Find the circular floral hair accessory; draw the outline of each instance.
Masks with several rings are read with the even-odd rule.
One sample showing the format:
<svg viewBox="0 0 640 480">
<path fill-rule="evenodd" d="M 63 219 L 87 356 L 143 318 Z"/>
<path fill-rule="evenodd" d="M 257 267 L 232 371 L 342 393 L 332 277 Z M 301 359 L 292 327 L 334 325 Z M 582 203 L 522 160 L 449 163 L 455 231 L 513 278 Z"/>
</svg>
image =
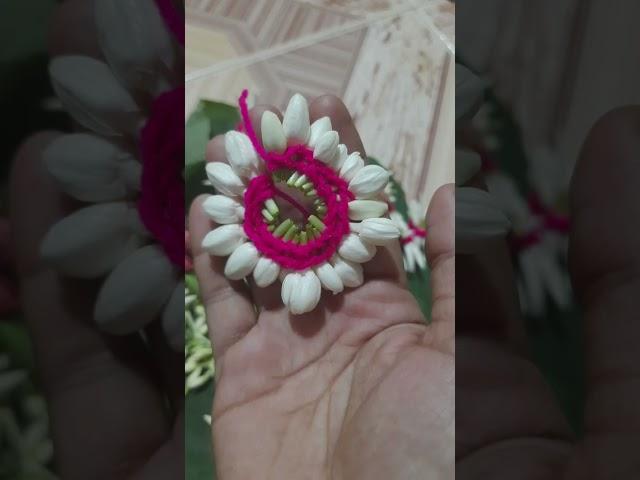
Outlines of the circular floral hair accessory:
<svg viewBox="0 0 640 480">
<path fill-rule="evenodd" d="M 225 135 L 225 149 L 228 163 L 213 162 L 206 165 L 207 175 L 217 192 L 204 202 L 204 210 L 219 226 L 206 235 L 202 243 L 204 249 L 212 255 L 229 256 L 224 269 L 225 276 L 233 280 L 240 280 L 252 274 L 257 287 L 267 287 L 280 278 L 282 282 L 282 301 L 292 314 L 300 314 L 314 310 L 320 298 L 322 286 L 337 295 L 346 287 L 357 287 L 364 281 L 361 264 L 373 259 L 377 247 L 397 241 L 400 232 L 391 220 L 383 217 L 389 208 L 381 196 L 390 176 L 387 170 L 377 165 L 366 165 L 358 152 L 349 153 L 332 127 L 330 119 L 324 116 L 310 125 L 307 101 L 298 93 L 291 98 L 282 123 L 274 113 L 266 111 L 261 118 L 262 144 L 258 140 L 249 118 L 246 100 L 248 93 L 245 89 L 239 101 L 245 133 L 233 130 Z"/>
</svg>

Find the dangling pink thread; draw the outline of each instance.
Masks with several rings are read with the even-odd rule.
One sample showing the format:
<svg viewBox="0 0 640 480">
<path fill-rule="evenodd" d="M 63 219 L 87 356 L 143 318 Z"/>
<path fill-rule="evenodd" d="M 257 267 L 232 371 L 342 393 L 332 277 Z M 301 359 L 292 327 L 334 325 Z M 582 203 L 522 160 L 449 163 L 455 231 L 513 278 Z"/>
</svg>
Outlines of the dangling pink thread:
<svg viewBox="0 0 640 480">
<path fill-rule="evenodd" d="M 242 120 L 244 127 L 245 132 L 250 139 L 257 153 L 266 161 L 267 153 L 262 146 L 261 142 L 259 142 L 254 130 L 250 117 L 246 101 L 248 96 L 248 90 L 244 89 L 239 99 L 239 103 Z"/>
<path fill-rule="evenodd" d="M 244 232 L 260 252 L 283 267 L 295 270 L 304 270 L 329 260 L 336 252 L 343 239 L 350 231 L 348 212 L 348 202 L 355 198 L 348 188 L 348 184 L 332 169 L 313 157 L 313 151 L 305 145 L 291 145 L 283 153 L 267 152 L 259 141 L 251 122 L 246 101 L 249 92 L 245 89 L 239 99 L 240 110 L 244 128 L 256 151 L 265 162 L 268 173 L 252 178 L 244 194 L 245 209 Z M 318 196 L 323 199 L 327 207 L 327 212 L 323 220 L 325 228 L 318 239 L 310 239 L 306 245 L 299 245 L 274 236 L 262 218 L 263 203 L 274 196 L 281 196 L 308 215 L 304 207 L 276 188 L 269 174 L 280 169 L 290 169 L 305 175 L 314 186 Z"/>
</svg>

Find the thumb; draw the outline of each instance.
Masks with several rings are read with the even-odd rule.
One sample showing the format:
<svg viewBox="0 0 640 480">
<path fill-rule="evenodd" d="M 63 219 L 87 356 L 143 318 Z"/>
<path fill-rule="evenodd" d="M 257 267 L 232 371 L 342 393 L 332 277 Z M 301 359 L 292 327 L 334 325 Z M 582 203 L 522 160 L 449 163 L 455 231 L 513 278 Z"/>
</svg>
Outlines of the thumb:
<svg viewBox="0 0 640 480">
<path fill-rule="evenodd" d="M 606 114 L 592 130 L 584 146 L 574 175 L 571 192 L 572 223 L 569 250 L 569 261 L 575 290 L 585 309 L 584 319 L 587 391 L 585 409 L 585 428 L 590 439 L 589 444 L 598 457 L 589 461 L 591 465 L 609 462 L 615 458 L 622 471 L 633 471 L 637 466 L 637 449 L 621 449 L 631 433 L 640 431 L 640 405 L 637 401 L 640 390 L 640 364 L 638 360 L 638 345 L 640 341 L 640 320 L 637 315 L 640 308 L 640 234 L 636 222 L 640 215 L 640 203 L 637 198 L 640 178 L 640 107 L 628 107 Z"/>
<path fill-rule="evenodd" d="M 436 191 L 430 203 L 426 218 L 427 236 L 425 244 L 426 255 L 430 269 L 430 280 L 432 291 L 432 304 L 431 321 L 436 328 L 440 329 L 450 351 L 454 349 L 455 323 L 455 190 L 453 183 L 441 187 Z"/>
</svg>

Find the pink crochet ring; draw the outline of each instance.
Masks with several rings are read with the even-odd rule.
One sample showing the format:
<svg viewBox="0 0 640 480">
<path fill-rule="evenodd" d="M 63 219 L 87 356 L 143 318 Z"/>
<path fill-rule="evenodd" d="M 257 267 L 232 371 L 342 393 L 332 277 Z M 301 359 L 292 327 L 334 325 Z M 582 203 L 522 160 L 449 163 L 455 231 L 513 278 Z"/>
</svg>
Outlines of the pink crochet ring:
<svg viewBox="0 0 640 480">
<path fill-rule="evenodd" d="M 262 119 L 262 138 L 260 142 L 251 123 L 246 100 L 249 93 L 245 90 L 239 100 L 242 125 L 225 135 L 225 152 L 229 163 L 214 162 L 207 165 L 207 175 L 218 193 L 203 202 L 204 211 L 219 225 L 203 239 L 202 247 L 212 255 L 229 256 L 225 268 L 225 275 L 235 281 L 252 274 L 257 287 L 265 287 L 282 278 L 282 301 L 292 313 L 303 313 L 314 309 L 320 299 L 321 287 L 338 294 L 346 287 L 357 287 L 363 280 L 361 264 L 371 259 L 376 253 L 376 248 L 397 240 L 400 232 L 392 221 L 385 217 L 388 206 L 380 197 L 389 179 L 389 171 L 377 165 L 366 165 L 358 152 L 348 153 L 346 146 L 339 144 L 339 134 L 331 129 L 330 118 L 324 117 L 310 124 L 307 102 L 301 95 L 293 95 L 282 121 L 272 112 L 264 112 Z"/>
</svg>

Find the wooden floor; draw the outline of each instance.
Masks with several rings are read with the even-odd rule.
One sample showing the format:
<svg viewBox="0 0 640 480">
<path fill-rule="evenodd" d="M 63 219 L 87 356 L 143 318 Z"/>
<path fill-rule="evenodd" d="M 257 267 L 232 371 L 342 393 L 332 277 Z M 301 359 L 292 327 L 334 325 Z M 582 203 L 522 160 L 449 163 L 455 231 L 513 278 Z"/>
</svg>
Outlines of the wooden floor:
<svg viewBox="0 0 640 480">
<path fill-rule="evenodd" d="M 321 32 L 326 32 L 396 8 L 420 7 L 410 13 L 385 19 L 343 35 L 292 51 L 260 63 L 231 70 L 189 83 L 187 87 L 187 117 L 201 97 L 234 104 L 242 89 L 249 88 L 254 103 L 269 103 L 283 108 L 292 93 L 299 92 L 310 98 L 326 93 L 341 96 L 351 111 L 368 153 L 387 165 L 404 185 L 409 198 L 418 199 L 425 207 L 435 188 L 454 179 L 454 82 L 453 53 L 449 48 L 454 42 L 454 6 L 446 0 L 308 0 L 186 0 L 187 20 L 186 73 L 223 61 L 244 57 Z"/>
</svg>

